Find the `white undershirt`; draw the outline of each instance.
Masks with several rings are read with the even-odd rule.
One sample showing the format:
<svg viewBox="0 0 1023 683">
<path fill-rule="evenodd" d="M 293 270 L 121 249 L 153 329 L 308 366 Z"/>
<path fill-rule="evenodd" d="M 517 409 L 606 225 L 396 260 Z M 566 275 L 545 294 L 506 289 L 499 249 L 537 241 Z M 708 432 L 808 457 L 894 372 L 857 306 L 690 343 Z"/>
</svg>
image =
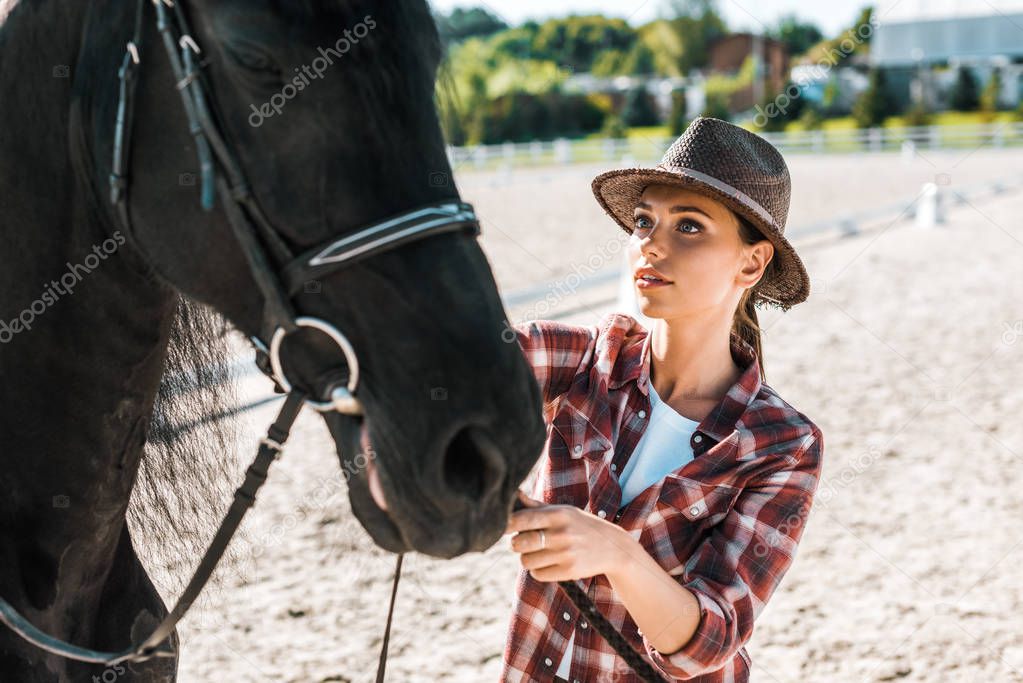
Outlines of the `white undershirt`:
<svg viewBox="0 0 1023 683">
<path fill-rule="evenodd" d="M 628 461 L 618 478 L 622 491 L 621 508 L 652 485 L 658 483 L 667 475 L 674 472 L 694 458 L 690 438 L 700 423 L 683 416 L 660 399 L 652 383 L 648 383 L 651 408 L 650 420 Z M 574 630 L 555 675 L 568 679 L 574 638 Z"/>
</svg>

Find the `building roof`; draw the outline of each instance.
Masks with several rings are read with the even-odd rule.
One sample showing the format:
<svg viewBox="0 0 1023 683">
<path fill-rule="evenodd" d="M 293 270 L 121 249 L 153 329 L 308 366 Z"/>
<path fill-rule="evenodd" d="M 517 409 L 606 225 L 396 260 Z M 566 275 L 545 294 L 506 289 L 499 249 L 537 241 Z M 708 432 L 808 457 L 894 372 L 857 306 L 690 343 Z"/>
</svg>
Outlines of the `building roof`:
<svg viewBox="0 0 1023 683">
<path fill-rule="evenodd" d="M 995 17 L 1023 13 L 1023 0 L 876 0 L 876 14 L 881 24 L 969 17 Z"/>
</svg>

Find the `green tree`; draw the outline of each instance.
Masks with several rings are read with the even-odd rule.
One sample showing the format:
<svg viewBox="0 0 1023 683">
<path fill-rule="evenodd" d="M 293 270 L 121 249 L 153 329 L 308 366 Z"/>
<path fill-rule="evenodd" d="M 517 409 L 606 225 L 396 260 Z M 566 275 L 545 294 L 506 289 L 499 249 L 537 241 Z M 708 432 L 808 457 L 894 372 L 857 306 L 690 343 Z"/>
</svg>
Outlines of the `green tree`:
<svg viewBox="0 0 1023 683">
<path fill-rule="evenodd" d="M 862 93 L 853 106 L 853 116 L 859 128 L 868 128 L 882 125 L 887 117 L 894 114 L 894 106 L 887 90 L 885 72 L 879 68 L 873 68 L 870 73 L 867 89 Z"/>
<path fill-rule="evenodd" d="M 561 65 L 577 71 L 589 71 L 600 52 L 608 50 L 620 50 L 627 53 L 636 41 L 636 33 L 624 19 L 605 17 L 601 15 L 591 15 L 579 16 L 573 15 L 565 18 L 551 19 L 541 24 L 533 43 L 533 53 L 535 57 L 554 61 Z"/>
<path fill-rule="evenodd" d="M 627 94 L 620 116 L 626 125 L 632 127 L 653 126 L 659 123 L 659 116 L 654 103 L 644 86 L 640 85 L 630 90 Z"/>
<path fill-rule="evenodd" d="M 686 94 L 685 90 L 681 89 L 677 89 L 671 92 L 672 106 L 668 122 L 671 134 L 677 137 L 683 133 L 688 124 L 688 118 Z"/>
<path fill-rule="evenodd" d="M 852 26 L 831 39 L 821 41 L 807 50 L 805 54 L 808 60 L 817 64 L 825 64 L 832 67 L 841 65 L 855 55 L 869 53 L 869 47 L 874 33 L 873 12 L 873 7 L 865 7 Z"/>
<path fill-rule="evenodd" d="M 682 75 L 688 74 L 692 69 L 706 66 L 709 59 L 708 47 L 714 40 L 727 34 L 727 27 L 718 10 L 717 0 L 669 0 L 670 25 L 677 37 L 681 48 L 677 66 Z"/>
<path fill-rule="evenodd" d="M 534 58 L 533 45 L 538 29 L 534 22 L 532 28 L 526 25 L 500 32 L 489 39 L 489 45 L 495 58 L 527 59 Z"/>
<path fill-rule="evenodd" d="M 979 98 L 977 82 L 971 70 L 964 65 L 960 65 L 957 71 L 957 77 L 950 93 L 950 107 L 955 110 L 962 111 L 975 111 L 979 104 Z"/>
<path fill-rule="evenodd" d="M 799 20 L 797 16 L 792 13 L 782 17 L 774 28 L 768 31 L 769 36 L 783 43 L 791 56 L 802 55 L 824 38 L 823 34 L 815 24 Z"/>
<path fill-rule="evenodd" d="M 652 50 L 645 44 L 637 41 L 626 56 L 623 65 L 621 73 L 625 75 L 655 75 L 657 70 L 655 56 Z"/>
<path fill-rule="evenodd" d="M 470 9 L 456 8 L 448 15 L 438 14 L 434 16 L 441 37 L 446 43 L 460 41 L 470 37 L 483 36 L 489 36 L 508 28 L 507 24 L 498 17 L 483 7 L 475 7 Z"/>
<path fill-rule="evenodd" d="M 1001 71 L 998 67 L 994 68 L 988 81 L 980 95 L 980 109 L 985 113 L 987 120 L 993 120 L 994 114 L 999 108 L 999 100 L 1002 87 Z"/>
</svg>

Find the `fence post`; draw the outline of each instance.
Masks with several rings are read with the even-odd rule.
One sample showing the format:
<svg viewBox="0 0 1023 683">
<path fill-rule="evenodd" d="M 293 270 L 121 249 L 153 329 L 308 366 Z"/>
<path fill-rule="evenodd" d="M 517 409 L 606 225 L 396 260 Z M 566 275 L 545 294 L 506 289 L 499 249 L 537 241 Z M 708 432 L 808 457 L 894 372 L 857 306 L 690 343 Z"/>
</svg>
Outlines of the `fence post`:
<svg viewBox="0 0 1023 683">
<path fill-rule="evenodd" d="M 504 143 L 502 149 L 503 153 L 503 157 L 509 166 L 513 167 L 516 153 L 516 145 L 510 141 Z"/>
<path fill-rule="evenodd" d="M 604 158 L 607 161 L 613 161 L 616 156 L 616 142 L 615 138 L 604 138 L 602 143 Z"/>
<path fill-rule="evenodd" d="M 818 130 L 813 132 L 812 143 L 812 148 L 815 153 L 821 153 L 824 148 L 824 143 L 825 139 L 823 130 Z"/>
<path fill-rule="evenodd" d="M 541 159 L 543 151 L 543 143 L 539 141 L 535 140 L 530 143 L 530 154 L 532 161 L 538 163 Z"/>
<path fill-rule="evenodd" d="M 572 153 L 571 144 L 567 139 L 559 138 L 554 142 L 555 156 L 555 160 L 561 164 L 570 164 L 572 161 Z"/>
<path fill-rule="evenodd" d="M 943 209 L 941 199 L 941 194 L 937 185 L 932 182 L 924 184 L 915 215 L 915 226 L 918 228 L 933 228 L 938 224 L 944 222 Z"/>
<path fill-rule="evenodd" d="M 882 129 L 874 127 L 869 129 L 869 139 L 871 151 L 876 152 L 882 151 Z"/>
<path fill-rule="evenodd" d="M 473 151 L 473 155 L 474 163 L 477 168 L 482 168 L 486 163 L 488 154 L 486 145 L 477 145 Z"/>
<path fill-rule="evenodd" d="M 941 148 L 941 138 L 940 131 L 937 125 L 932 124 L 928 126 L 928 148 L 933 150 Z"/>
</svg>

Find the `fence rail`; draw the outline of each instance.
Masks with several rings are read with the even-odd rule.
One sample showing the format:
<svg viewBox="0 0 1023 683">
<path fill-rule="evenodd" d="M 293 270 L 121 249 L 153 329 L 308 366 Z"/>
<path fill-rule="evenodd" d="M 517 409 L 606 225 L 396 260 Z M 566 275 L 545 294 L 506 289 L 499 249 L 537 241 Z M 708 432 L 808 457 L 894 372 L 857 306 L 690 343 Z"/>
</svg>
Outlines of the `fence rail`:
<svg viewBox="0 0 1023 683">
<path fill-rule="evenodd" d="M 990 147 L 994 148 L 1023 146 L 1023 122 L 1002 122 L 988 124 L 801 131 L 766 133 L 761 135 L 784 153 L 862 153 Z M 592 162 L 643 162 L 659 160 L 674 138 L 639 135 L 628 139 L 592 138 L 577 140 L 566 139 L 465 147 L 448 147 L 449 159 L 454 169 L 476 168 L 481 170 L 506 169 L 521 166 L 561 165 Z"/>
</svg>

